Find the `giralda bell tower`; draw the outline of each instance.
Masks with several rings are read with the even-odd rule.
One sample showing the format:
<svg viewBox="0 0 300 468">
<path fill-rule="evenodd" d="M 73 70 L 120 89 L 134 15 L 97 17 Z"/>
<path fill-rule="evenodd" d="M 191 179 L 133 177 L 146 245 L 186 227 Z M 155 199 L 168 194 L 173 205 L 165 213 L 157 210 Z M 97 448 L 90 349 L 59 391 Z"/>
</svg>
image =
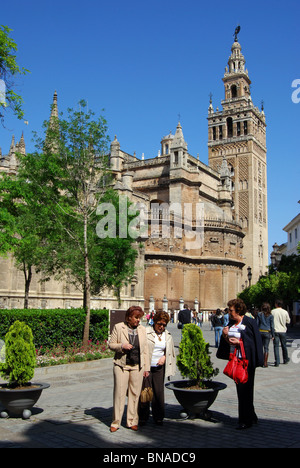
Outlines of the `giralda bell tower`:
<svg viewBox="0 0 300 468">
<path fill-rule="evenodd" d="M 209 165 L 216 170 L 220 169 L 224 157 L 232 173 L 232 194 L 234 206 L 234 217 L 242 226 L 245 233 L 243 255 L 245 264 L 242 283 L 245 288 L 249 284 L 249 266 L 252 274 L 251 284 L 255 283 L 261 275 L 266 274 L 268 263 L 268 230 L 267 207 L 267 171 L 266 148 L 266 124 L 263 106 L 260 111 L 252 102 L 250 87 L 251 83 L 248 72 L 245 68 L 245 61 L 237 36 L 240 28 L 237 28 L 230 55 L 223 79 L 225 90 L 225 99 L 221 102 L 223 110 L 214 110 L 211 99 L 208 111 L 208 145 Z"/>
</svg>

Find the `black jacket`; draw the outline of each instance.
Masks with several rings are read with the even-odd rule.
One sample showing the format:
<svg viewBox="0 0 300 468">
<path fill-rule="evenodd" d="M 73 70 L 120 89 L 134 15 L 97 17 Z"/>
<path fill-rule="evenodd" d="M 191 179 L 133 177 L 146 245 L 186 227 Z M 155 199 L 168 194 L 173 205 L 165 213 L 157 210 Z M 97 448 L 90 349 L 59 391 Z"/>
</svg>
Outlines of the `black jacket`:
<svg viewBox="0 0 300 468">
<path fill-rule="evenodd" d="M 222 315 L 216 316 L 218 315 L 214 315 L 211 320 L 211 322 L 214 328 L 215 327 L 223 327 L 224 325 L 224 319 Z"/>
<path fill-rule="evenodd" d="M 256 321 L 250 317 L 244 316 L 242 324 L 246 327 L 245 330 L 241 330 L 241 339 L 243 340 L 245 351 L 246 357 L 249 361 L 249 365 L 253 368 L 262 367 L 264 363 L 263 350 L 261 335 L 258 328 Z M 227 360 L 229 359 L 230 350 L 230 346 L 222 335 L 220 342 L 220 345 L 218 349 L 216 354 L 217 358 Z M 235 322 L 230 321 L 228 326 L 231 327 Z"/>
<path fill-rule="evenodd" d="M 178 317 L 179 322 L 181 322 L 183 324 L 187 324 L 191 322 L 191 311 L 188 309 L 184 309 L 180 311 Z"/>
</svg>

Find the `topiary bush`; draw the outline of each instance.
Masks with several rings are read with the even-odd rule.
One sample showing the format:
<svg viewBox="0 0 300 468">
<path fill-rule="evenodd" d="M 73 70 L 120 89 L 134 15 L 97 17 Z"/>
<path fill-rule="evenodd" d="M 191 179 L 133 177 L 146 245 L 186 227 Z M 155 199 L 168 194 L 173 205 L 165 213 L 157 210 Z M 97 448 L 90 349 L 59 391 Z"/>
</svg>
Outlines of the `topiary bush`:
<svg viewBox="0 0 300 468">
<path fill-rule="evenodd" d="M 202 332 L 200 328 L 194 324 L 185 324 L 182 333 L 182 339 L 179 348 L 179 353 L 177 357 L 177 365 L 179 370 L 183 376 L 195 381 L 197 386 L 200 388 L 205 388 L 205 381 L 210 380 L 219 373 L 219 369 L 214 369 L 210 359 L 209 344 L 204 340 Z"/>
<path fill-rule="evenodd" d="M 13 323 L 18 320 L 27 324 L 32 330 L 34 337 L 34 342 L 36 349 L 41 348 L 51 348 L 59 345 L 66 348 L 75 344 L 79 346 L 82 342 L 83 333 L 86 316 L 84 309 L 79 308 L 77 309 L 14 309 L 10 310 L 4 309 L 0 309 L 0 339 L 4 339 L 5 335 Z M 91 310 L 90 333 L 90 340 L 95 343 L 96 341 L 102 342 L 108 338 L 109 318 L 109 310 Z"/>
<path fill-rule="evenodd" d="M 2 377 L 7 380 L 10 387 L 16 387 L 23 386 L 29 382 L 33 378 L 36 362 L 36 358 L 35 347 L 33 341 L 33 335 L 29 326 L 22 322 L 16 321 L 10 328 L 5 337 L 5 362 L 0 364 L 0 372 Z"/>
</svg>

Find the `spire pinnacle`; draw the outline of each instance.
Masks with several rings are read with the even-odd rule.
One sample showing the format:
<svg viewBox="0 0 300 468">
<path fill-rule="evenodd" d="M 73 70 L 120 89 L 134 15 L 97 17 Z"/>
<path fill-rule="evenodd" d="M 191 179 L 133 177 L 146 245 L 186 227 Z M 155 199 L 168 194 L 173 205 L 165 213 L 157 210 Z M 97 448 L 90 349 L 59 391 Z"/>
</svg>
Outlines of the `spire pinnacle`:
<svg viewBox="0 0 300 468">
<path fill-rule="evenodd" d="M 51 108 L 51 112 L 50 121 L 52 117 L 58 118 L 58 114 L 57 97 L 57 93 L 56 89 L 53 96 L 53 100 Z"/>
<path fill-rule="evenodd" d="M 53 97 L 53 101 L 51 107 L 51 113 L 49 121 L 49 125 L 47 130 L 45 142 L 45 149 L 47 149 L 53 152 L 55 152 L 58 150 L 59 128 L 58 114 L 57 97 L 57 93 L 55 90 Z"/>
</svg>

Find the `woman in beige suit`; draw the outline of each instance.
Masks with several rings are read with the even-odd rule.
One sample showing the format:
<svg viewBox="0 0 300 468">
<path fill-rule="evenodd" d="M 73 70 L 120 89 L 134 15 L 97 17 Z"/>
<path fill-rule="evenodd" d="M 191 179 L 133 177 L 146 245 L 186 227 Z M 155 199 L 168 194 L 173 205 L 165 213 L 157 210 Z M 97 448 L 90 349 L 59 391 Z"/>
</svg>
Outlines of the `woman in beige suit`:
<svg viewBox="0 0 300 468">
<path fill-rule="evenodd" d="M 146 328 L 139 324 L 144 312 L 139 306 L 132 306 L 126 311 L 125 322 L 116 324 L 113 330 L 109 344 L 110 349 L 115 351 L 114 364 L 114 399 L 113 420 L 110 429 L 112 433 L 119 429 L 124 411 L 126 394 L 128 393 L 127 420 L 127 427 L 135 431 L 138 431 L 138 406 L 142 385 L 143 377 L 148 376 L 150 369 L 149 354 L 146 333 Z"/>
</svg>

